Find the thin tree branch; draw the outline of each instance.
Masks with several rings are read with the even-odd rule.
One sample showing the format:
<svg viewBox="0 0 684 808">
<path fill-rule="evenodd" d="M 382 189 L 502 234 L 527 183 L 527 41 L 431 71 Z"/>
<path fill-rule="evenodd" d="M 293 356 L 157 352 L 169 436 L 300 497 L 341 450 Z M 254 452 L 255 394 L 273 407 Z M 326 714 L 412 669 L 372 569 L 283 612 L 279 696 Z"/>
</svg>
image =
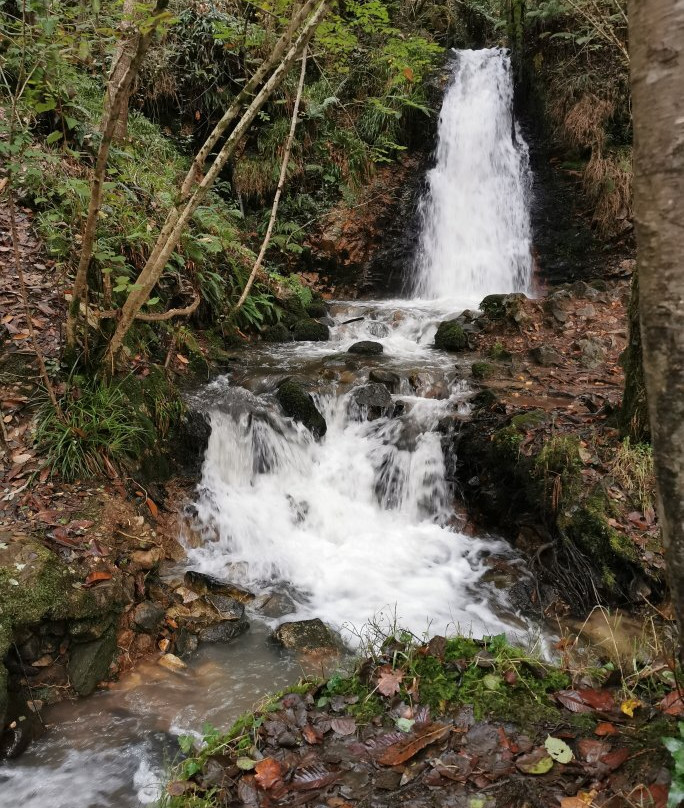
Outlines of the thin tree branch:
<svg viewBox="0 0 684 808">
<path fill-rule="evenodd" d="M 293 143 L 298 117 L 301 98 L 305 79 L 307 59 L 307 48 L 305 47 L 302 56 L 302 62 L 300 75 L 290 128 L 286 143 L 282 161 L 279 179 L 266 232 L 258 255 L 244 289 L 232 313 L 233 315 L 237 313 L 244 303 L 248 296 L 258 272 L 261 266 L 270 242 L 277 215 L 278 207 L 286 179 L 290 154 Z"/>
</svg>

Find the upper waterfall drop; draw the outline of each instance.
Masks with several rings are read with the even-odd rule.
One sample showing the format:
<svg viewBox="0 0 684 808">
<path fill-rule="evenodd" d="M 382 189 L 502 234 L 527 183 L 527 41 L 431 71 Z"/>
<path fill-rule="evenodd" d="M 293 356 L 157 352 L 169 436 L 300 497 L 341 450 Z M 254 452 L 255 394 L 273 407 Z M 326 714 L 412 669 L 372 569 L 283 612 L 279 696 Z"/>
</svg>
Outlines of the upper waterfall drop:
<svg viewBox="0 0 684 808">
<path fill-rule="evenodd" d="M 510 60 L 506 50 L 492 49 L 456 51 L 450 84 L 445 95 L 440 115 L 435 167 L 427 173 L 428 189 L 421 203 L 422 231 L 416 266 L 413 294 L 428 299 L 457 298 L 475 306 L 487 293 L 528 292 L 532 277 L 531 232 L 529 208 L 531 181 L 527 147 L 513 115 L 513 79 Z"/>
</svg>

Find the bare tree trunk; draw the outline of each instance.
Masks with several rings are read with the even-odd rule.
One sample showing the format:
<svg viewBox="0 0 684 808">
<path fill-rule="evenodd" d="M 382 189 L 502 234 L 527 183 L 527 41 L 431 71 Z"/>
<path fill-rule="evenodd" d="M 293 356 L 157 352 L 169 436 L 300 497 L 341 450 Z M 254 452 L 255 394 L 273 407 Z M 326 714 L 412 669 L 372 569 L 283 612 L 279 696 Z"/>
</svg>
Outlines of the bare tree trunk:
<svg viewBox="0 0 684 808">
<path fill-rule="evenodd" d="M 263 262 L 272 234 L 277 215 L 279 203 L 285 183 L 290 154 L 294 138 L 305 77 L 307 58 L 307 49 L 305 48 L 302 55 L 302 63 L 300 77 L 293 111 L 291 124 L 284 151 L 279 179 L 266 232 L 258 255 L 244 289 L 238 301 L 233 310 L 233 314 L 237 313 L 244 303 L 248 296 L 257 274 Z"/>
<path fill-rule="evenodd" d="M 80 308 L 87 292 L 87 274 L 93 252 L 96 235 L 97 221 L 101 205 L 108 155 L 122 105 L 128 98 L 131 87 L 163 12 L 168 4 L 168 0 L 157 0 L 153 13 L 153 24 L 147 26 L 144 32 L 138 32 L 132 53 L 125 49 L 122 53 L 119 61 L 125 64 L 125 69 L 120 69 L 115 65 L 111 74 L 119 79 L 113 90 L 108 88 L 109 104 L 102 121 L 102 136 L 91 181 L 91 192 L 88 211 L 82 234 L 81 252 L 72 290 L 72 297 L 67 314 L 66 333 L 67 350 L 75 351 L 77 340 L 77 324 L 80 317 Z"/>
<path fill-rule="evenodd" d="M 673 602 L 679 626 L 680 660 L 684 662 L 684 97 L 684 2 L 669 0 L 630 0 L 630 19 L 633 111 L 635 138 L 635 211 L 640 291 L 640 312 L 645 374 L 659 499 L 659 515 L 666 551 Z"/>
<path fill-rule="evenodd" d="M 123 11 L 123 18 L 121 26 L 121 38 L 115 51 L 105 96 L 101 130 L 104 136 L 106 123 L 111 115 L 111 109 L 113 105 L 115 90 L 123 81 L 127 69 L 135 57 L 136 45 L 136 39 L 133 28 L 133 17 L 135 10 L 135 0 L 124 0 Z M 129 101 L 130 95 L 133 89 L 132 81 L 124 98 L 122 98 L 115 125 L 113 140 L 118 141 L 126 140 L 127 132 Z"/>
<path fill-rule="evenodd" d="M 159 279 L 183 232 L 195 211 L 232 155 L 266 101 L 278 87 L 295 61 L 300 57 L 328 8 L 329 0 L 321 0 L 315 12 L 306 23 L 285 56 L 245 112 L 228 137 L 211 167 L 199 183 L 187 201 L 172 208 L 162 229 L 148 261 L 136 280 L 122 310 L 122 316 L 108 347 L 104 360 L 108 372 L 112 372 L 125 335 Z M 194 166 L 190 171 L 195 176 Z"/>
</svg>

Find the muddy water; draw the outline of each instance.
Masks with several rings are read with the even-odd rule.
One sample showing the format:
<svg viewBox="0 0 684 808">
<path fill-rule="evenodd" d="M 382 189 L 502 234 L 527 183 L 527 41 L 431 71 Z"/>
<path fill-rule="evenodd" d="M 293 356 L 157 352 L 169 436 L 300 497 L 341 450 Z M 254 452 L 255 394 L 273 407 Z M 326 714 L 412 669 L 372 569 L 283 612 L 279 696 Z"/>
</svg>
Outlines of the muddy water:
<svg viewBox="0 0 684 808">
<path fill-rule="evenodd" d="M 154 803 L 158 799 L 166 768 L 178 755 L 177 735 L 197 735 L 205 722 L 220 727 L 229 726 L 239 715 L 255 706 L 264 695 L 292 684 L 304 673 L 317 672 L 304 669 L 295 657 L 279 650 L 268 641 L 266 628 L 257 624 L 231 645 L 205 645 L 182 673 L 173 673 L 155 664 L 144 665 L 109 690 L 77 703 L 66 702 L 44 712 L 49 731 L 17 761 L 0 764 L 0 807 L 5 808 L 130 808 Z"/>
</svg>

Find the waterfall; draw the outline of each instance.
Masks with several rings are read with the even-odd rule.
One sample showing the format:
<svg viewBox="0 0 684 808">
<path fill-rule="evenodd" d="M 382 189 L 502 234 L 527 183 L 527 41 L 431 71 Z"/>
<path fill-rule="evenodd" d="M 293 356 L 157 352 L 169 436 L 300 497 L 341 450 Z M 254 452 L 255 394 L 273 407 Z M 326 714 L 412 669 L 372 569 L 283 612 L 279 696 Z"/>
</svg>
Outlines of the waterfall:
<svg viewBox="0 0 684 808">
<path fill-rule="evenodd" d="M 428 174 L 428 190 L 421 204 L 422 232 L 417 259 L 414 294 L 426 299 L 457 298 L 476 304 L 487 294 L 528 290 L 532 272 L 529 206 L 530 178 L 527 147 L 513 116 L 513 82 L 510 59 L 502 49 L 459 50 L 454 60 L 450 84 L 445 95 L 439 121 L 436 165 Z"/>
</svg>

